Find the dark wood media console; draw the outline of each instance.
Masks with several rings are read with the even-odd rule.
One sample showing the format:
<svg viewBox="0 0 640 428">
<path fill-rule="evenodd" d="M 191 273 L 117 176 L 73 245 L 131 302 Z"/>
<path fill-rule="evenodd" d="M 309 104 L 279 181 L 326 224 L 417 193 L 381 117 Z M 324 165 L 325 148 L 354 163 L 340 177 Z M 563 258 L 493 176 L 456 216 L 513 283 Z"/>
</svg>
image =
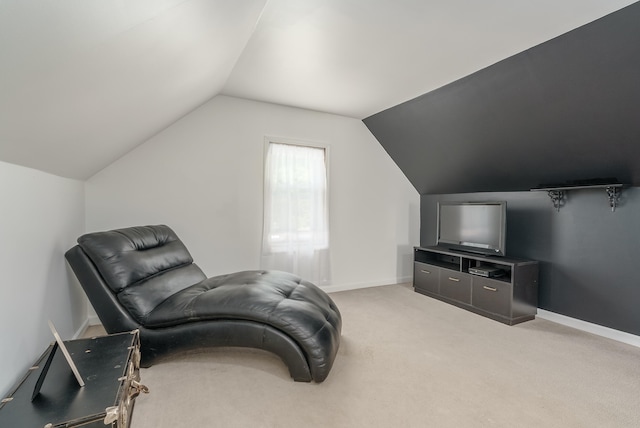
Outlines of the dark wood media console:
<svg viewBox="0 0 640 428">
<path fill-rule="evenodd" d="M 537 312 L 538 292 L 538 262 L 500 257 L 490 257 L 435 247 L 414 247 L 414 278 L 413 283 L 415 291 L 498 321 L 511 325 L 534 319 Z M 483 275 L 498 275 L 488 277 Z"/>
</svg>

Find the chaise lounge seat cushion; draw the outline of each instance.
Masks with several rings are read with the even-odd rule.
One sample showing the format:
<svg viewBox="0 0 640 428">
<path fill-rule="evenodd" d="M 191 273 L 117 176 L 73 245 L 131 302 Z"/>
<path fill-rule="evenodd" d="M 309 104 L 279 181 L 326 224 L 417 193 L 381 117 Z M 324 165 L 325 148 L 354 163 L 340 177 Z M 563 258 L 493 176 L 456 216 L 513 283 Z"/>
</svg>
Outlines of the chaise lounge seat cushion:
<svg viewBox="0 0 640 428">
<path fill-rule="evenodd" d="M 260 322 L 284 331 L 302 345 L 308 352 L 307 357 L 321 363 L 333 357 L 326 353 L 332 350 L 339 339 L 339 331 L 335 328 L 339 323 L 337 309 L 325 293 L 312 284 L 288 273 L 275 271 L 245 271 L 206 279 L 171 296 L 152 310 L 140 324 L 148 328 L 162 328 L 192 322 L 220 319 L 237 319 Z"/>
<path fill-rule="evenodd" d="M 141 338 L 144 344 L 144 332 L 169 330 L 173 327 L 206 323 L 240 321 L 266 325 L 291 338 L 302 350 L 317 381 L 322 381 L 332 366 L 340 341 L 341 319 L 340 312 L 328 295 L 315 285 L 292 274 L 283 272 L 258 270 L 240 272 L 208 278 L 193 261 L 186 247 L 169 227 L 161 225 L 137 227 L 84 235 L 78 239 L 78 246 L 87 256 L 119 303 L 142 329 Z"/>
</svg>

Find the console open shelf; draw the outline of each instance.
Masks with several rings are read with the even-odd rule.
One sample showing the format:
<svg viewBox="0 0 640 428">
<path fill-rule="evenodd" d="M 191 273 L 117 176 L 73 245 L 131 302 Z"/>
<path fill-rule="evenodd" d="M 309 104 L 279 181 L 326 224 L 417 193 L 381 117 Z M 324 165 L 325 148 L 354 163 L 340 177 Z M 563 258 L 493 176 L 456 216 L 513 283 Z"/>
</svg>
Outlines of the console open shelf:
<svg viewBox="0 0 640 428">
<path fill-rule="evenodd" d="M 432 247 L 414 247 L 414 288 L 416 292 L 426 295 L 507 324 L 512 325 L 535 318 L 537 311 L 538 283 L 538 262 L 533 261 L 481 255 L 451 250 L 437 246 Z"/>
</svg>

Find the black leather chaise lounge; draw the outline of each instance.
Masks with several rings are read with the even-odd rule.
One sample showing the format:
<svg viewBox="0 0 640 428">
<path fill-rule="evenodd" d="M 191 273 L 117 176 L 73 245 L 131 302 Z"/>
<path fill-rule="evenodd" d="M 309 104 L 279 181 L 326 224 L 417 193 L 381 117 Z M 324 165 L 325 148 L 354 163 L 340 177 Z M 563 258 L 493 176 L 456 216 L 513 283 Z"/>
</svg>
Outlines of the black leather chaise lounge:
<svg viewBox="0 0 640 428">
<path fill-rule="evenodd" d="M 183 243 L 168 226 L 159 225 L 135 227 L 83 235 L 78 240 L 78 244 L 66 252 L 65 256 L 108 334 L 139 329 L 141 341 L 142 367 L 148 367 L 165 355 L 183 350 L 214 346 L 234 346 L 258 348 L 275 353 L 283 360 L 294 380 L 322 382 L 330 371 L 339 346 L 341 330 L 341 314 L 331 298 L 315 285 L 289 273 L 273 271 L 247 271 L 207 278 L 194 261 Z"/>
</svg>

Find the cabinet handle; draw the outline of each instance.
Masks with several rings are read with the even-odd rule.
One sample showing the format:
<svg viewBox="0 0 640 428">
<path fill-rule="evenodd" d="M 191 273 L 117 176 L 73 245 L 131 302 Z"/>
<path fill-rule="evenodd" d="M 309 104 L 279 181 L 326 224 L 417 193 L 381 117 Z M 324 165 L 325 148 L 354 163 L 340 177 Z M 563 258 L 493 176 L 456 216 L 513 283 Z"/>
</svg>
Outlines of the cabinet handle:
<svg viewBox="0 0 640 428">
<path fill-rule="evenodd" d="M 447 278 L 451 281 L 455 282 L 459 282 L 460 280 L 460 279 L 452 277 Z"/>
<path fill-rule="evenodd" d="M 483 289 L 494 292 L 498 291 L 497 290 L 497 288 L 495 288 L 487 286 L 483 286 Z"/>
<path fill-rule="evenodd" d="M 421 272 L 426 274 L 430 274 L 432 272 L 425 270 L 421 270 Z"/>
</svg>

